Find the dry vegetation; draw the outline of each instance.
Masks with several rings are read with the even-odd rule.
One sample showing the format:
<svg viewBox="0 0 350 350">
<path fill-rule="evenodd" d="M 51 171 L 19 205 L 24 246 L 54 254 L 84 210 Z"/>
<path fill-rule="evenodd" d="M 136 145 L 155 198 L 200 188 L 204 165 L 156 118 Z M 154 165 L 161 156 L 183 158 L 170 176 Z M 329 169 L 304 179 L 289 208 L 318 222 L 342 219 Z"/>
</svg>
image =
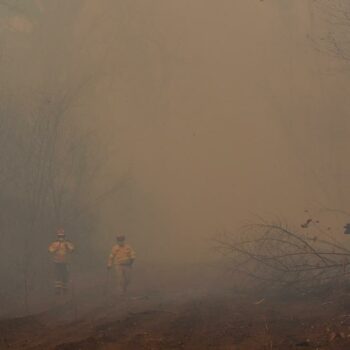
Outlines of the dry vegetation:
<svg viewBox="0 0 350 350">
<path fill-rule="evenodd" d="M 269 283 L 269 287 L 278 287 L 288 289 L 309 290 L 323 288 L 327 286 L 341 283 L 347 281 L 349 273 L 348 268 L 350 261 L 350 252 L 345 245 L 335 240 L 327 229 L 325 230 L 320 227 L 318 222 L 314 223 L 313 219 L 308 219 L 306 223 L 302 224 L 300 230 L 293 229 L 284 224 L 264 222 L 245 226 L 241 233 L 233 235 L 225 234 L 215 240 L 219 250 L 225 257 L 229 258 L 232 272 L 247 275 L 254 279 Z M 310 233 L 310 225 L 313 228 Z"/>
</svg>

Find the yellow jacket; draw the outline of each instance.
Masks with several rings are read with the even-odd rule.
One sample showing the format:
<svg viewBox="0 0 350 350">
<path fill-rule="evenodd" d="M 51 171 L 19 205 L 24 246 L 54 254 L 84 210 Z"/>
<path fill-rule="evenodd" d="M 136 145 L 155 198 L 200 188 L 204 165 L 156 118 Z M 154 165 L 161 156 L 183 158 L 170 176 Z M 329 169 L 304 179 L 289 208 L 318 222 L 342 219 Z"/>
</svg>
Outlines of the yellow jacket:
<svg viewBox="0 0 350 350">
<path fill-rule="evenodd" d="M 128 265 L 132 263 L 135 258 L 135 253 L 133 249 L 128 245 L 126 244 L 121 246 L 117 244 L 117 245 L 113 246 L 112 251 L 109 257 L 108 262 L 108 266 L 110 267 L 113 265 Z"/>
<path fill-rule="evenodd" d="M 53 261 L 57 263 L 66 263 L 68 259 L 68 255 L 72 252 L 74 251 L 74 246 L 71 242 L 67 241 L 56 241 L 52 243 L 51 243 L 48 249 L 51 254 L 53 255 Z"/>
</svg>

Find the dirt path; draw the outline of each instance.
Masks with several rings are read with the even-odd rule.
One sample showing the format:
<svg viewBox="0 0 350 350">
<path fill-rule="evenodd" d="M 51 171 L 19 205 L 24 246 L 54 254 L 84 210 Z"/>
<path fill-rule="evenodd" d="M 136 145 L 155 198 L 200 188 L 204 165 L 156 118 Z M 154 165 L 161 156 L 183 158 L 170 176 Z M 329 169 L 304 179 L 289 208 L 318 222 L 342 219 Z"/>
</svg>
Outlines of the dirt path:
<svg viewBox="0 0 350 350">
<path fill-rule="evenodd" d="M 67 322 L 61 320 L 65 313 L 71 312 L 71 305 L 64 305 L 60 309 L 32 317 L 4 321 L 0 323 L 1 341 L 0 349 L 94 350 L 191 349 L 195 350 L 214 349 L 248 350 L 297 349 L 332 349 L 343 350 L 350 348 L 350 315 L 344 313 L 343 305 L 336 301 L 319 299 L 286 301 L 258 300 L 242 296 L 199 294 L 195 293 L 177 294 L 159 297 L 120 299 L 112 304 L 110 299 L 106 304 L 86 313 L 82 318 Z"/>
<path fill-rule="evenodd" d="M 293 350 L 299 349 L 338 350 L 350 350 L 350 298 L 348 294 L 329 296 L 315 296 L 271 297 L 254 292 L 250 296 L 245 293 L 239 294 L 226 286 L 218 286 L 218 279 L 203 278 L 203 267 L 193 272 L 180 270 L 179 277 L 174 273 L 152 270 L 152 274 L 140 273 L 128 298 L 117 297 L 111 289 L 107 294 L 102 282 L 97 283 L 97 278 L 92 279 L 91 289 L 81 283 L 78 290 L 79 299 L 70 294 L 66 300 L 57 301 L 47 311 L 31 316 L 0 320 L 0 350 L 148 350 L 186 349 L 197 350 L 213 349 L 224 350 Z"/>
</svg>

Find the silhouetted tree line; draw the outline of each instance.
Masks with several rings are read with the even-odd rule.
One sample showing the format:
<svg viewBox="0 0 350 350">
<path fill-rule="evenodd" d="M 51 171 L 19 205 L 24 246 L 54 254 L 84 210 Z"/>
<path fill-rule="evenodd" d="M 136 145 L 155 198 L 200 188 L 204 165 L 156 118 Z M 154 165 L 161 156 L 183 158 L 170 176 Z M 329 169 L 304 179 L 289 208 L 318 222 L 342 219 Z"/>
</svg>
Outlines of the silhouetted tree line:
<svg viewBox="0 0 350 350">
<path fill-rule="evenodd" d="M 114 195 L 119 188 L 125 185 L 125 179 L 116 179 L 115 183 L 100 192 L 96 191 L 95 180 L 104 164 L 106 151 L 96 133 L 81 114 L 76 112 L 82 97 L 94 86 L 101 75 L 97 65 L 84 67 L 79 60 L 79 51 L 85 43 L 75 41 L 73 35 L 79 1 L 75 4 L 52 1 L 43 12 L 34 2 L 29 6 L 27 1 L 0 1 L 1 9 L 8 11 L 8 16 L 20 15 L 33 22 L 33 31 L 24 34 L 34 48 L 23 50 L 34 56 L 28 58 L 28 67 L 29 71 L 33 60 L 40 60 L 37 79 L 32 86 L 16 89 L 14 84 L 9 84 L 3 79 L 0 94 L 0 274 L 0 294 L 1 306 L 16 301 L 29 311 L 32 297 L 45 288 L 51 288 L 51 281 L 49 277 L 51 266 L 46 247 L 55 237 L 55 230 L 59 227 L 64 227 L 68 235 L 78 246 L 76 257 L 77 264 L 89 268 L 96 252 L 93 246 L 93 239 L 98 221 L 98 204 L 108 196 Z M 14 40 L 21 44 L 21 33 L 3 31 L 0 35 L 3 43 L 5 39 Z M 14 59 L 5 47 L 1 58 L 4 62 Z M 20 62 L 25 64 L 27 60 L 23 58 Z M 6 63 L 2 68 L 6 71 Z"/>
</svg>

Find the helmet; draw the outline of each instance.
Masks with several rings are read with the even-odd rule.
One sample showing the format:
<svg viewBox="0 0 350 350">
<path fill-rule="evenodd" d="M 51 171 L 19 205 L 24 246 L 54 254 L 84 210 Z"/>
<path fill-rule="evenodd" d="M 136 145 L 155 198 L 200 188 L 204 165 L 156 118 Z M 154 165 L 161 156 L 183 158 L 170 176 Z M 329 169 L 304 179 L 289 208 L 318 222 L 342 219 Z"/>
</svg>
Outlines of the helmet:
<svg viewBox="0 0 350 350">
<path fill-rule="evenodd" d="M 56 235 L 59 237 L 64 237 L 65 235 L 64 229 L 62 228 L 58 228 L 56 232 Z"/>
<path fill-rule="evenodd" d="M 116 239 L 118 242 L 122 242 L 125 241 L 125 236 L 123 235 L 118 235 L 117 234 Z"/>
</svg>

